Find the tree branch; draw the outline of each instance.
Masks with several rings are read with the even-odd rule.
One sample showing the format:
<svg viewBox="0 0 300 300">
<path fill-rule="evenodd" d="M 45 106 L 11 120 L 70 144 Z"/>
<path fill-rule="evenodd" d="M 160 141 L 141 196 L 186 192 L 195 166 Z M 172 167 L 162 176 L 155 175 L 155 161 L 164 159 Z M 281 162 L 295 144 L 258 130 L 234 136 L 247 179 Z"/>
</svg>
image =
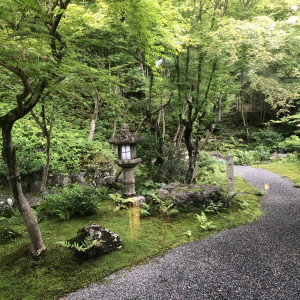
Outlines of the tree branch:
<svg viewBox="0 0 300 300">
<path fill-rule="evenodd" d="M 17 107 L 11 110 L 5 115 L 0 118 L 0 127 L 4 127 L 2 126 L 6 124 L 11 124 L 11 125 L 16 121 L 20 119 L 26 115 L 30 110 L 34 108 L 34 107 L 41 97 L 42 94 L 47 85 L 47 80 L 45 79 L 41 79 L 37 85 L 36 89 L 33 92 L 30 97 L 23 105 L 23 109 L 20 110 L 19 107 Z"/>
<path fill-rule="evenodd" d="M 173 91 L 170 95 L 170 97 L 167 103 L 166 103 L 160 107 L 155 110 L 151 112 L 150 111 L 150 115 L 151 115 L 155 114 L 169 105 L 171 101 L 171 97 L 173 96 Z M 147 113 L 140 122 L 136 131 L 135 132 L 136 135 L 139 131 L 144 122 L 147 120 L 148 117 Z"/>
<path fill-rule="evenodd" d="M 32 116 L 37 124 L 38 124 L 42 131 L 43 131 L 44 135 L 46 134 L 45 132 L 45 128 L 37 116 L 33 111 L 32 109 L 31 114 Z"/>
<path fill-rule="evenodd" d="M 30 93 L 31 95 L 31 89 L 28 76 L 26 75 L 24 71 L 17 67 L 10 66 L 1 60 L 0 61 L 0 65 L 17 75 L 21 80 L 23 85 L 23 92 L 20 94 L 19 94 L 16 96 L 18 107 L 21 112 L 24 110 L 24 106 L 23 102 Z"/>
</svg>

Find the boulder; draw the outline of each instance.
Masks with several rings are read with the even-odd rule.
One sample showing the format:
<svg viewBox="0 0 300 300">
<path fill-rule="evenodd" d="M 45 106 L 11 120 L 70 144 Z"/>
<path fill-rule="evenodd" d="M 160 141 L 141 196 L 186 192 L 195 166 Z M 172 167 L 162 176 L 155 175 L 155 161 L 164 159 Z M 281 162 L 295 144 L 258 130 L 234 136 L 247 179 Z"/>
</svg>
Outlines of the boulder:
<svg viewBox="0 0 300 300">
<path fill-rule="evenodd" d="M 26 192 L 28 192 L 34 194 L 38 194 L 40 192 L 41 188 L 42 181 L 40 180 L 35 180 L 27 187 Z"/>
<path fill-rule="evenodd" d="M 85 183 L 84 175 L 85 176 L 86 176 L 86 172 L 79 172 L 79 173 L 74 175 L 70 175 L 70 178 L 73 183 Z"/>
<path fill-rule="evenodd" d="M 115 178 L 112 176 L 108 176 L 103 178 L 98 178 L 93 181 L 93 185 L 96 187 L 106 186 L 109 187 L 113 186 L 115 183 Z"/>
<path fill-rule="evenodd" d="M 115 167 L 114 162 L 98 162 L 100 163 L 88 164 L 87 167 L 87 171 L 86 169 L 87 175 L 87 176 L 92 177 L 95 179 L 99 178 L 103 178 L 109 176 L 114 176 L 115 174 Z"/>
<path fill-rule="evenodd" d="M 287 154 L 284 154 L 275 152 L 271 154 L 270 157 L 271 160 L 275 160 L 279 158 L 286 158 L 287 156 Z"/>
<path fill-rule="evenodd" d="M 216 186 L 200 185 L 188 185 L 173 183 L 171 183 L 158 190 L 157 197 L 163 200 L 169 198 L 170 198 L 174 201 L 179 208 L 190 209 L 200 208 L 208 205 L 212 202 L 217 203 L 222 201 L 225 205 L 228 200 L 226 195 L 221 188 Z"/>
<path fill-rule="evenodd" d="M 8 227 L 6 228 L 0 228 L 0 244 L 5 244 L 21 236 L 22 235 L 12 229 Z"/>
<path fill-rule="evenodd" d="M 115 177 L 113 176 L 107 176 L 104 178 L 105 184 L 105 186 L 113 186 L 115 183 Z"/>
<path fill-rule="evenodd" d="M 13 196 L 12 194 L 6 195 L 1 195 L 0 193 L 0 215 L 6 216 L 7 217 L 11 217 L 12 212 L 16 209 L 15 200 L 14 202 Z M 37 195 L 28 194 L 26 195 L 25 196 L 27 201 L 31 207 L 35 207 L 39 205 L 43 200 L 41 196 Z"/>
<path fill-rule="evenodd" d="M 51 173 L 48 175 L 47 184 L 51 186 L 55 186 L 57 185 L 62 188 L 66 187 L 68 184 L 70 180 L 69 176 L 63 174 L 57 173 Z"/>
<path fill-rule="evenodd" d="M 120 248 L 122 244 L 121 239 L 119 235 L 97 224 L 92 224 L 84 227 L 79 230 L 76 237 L 70 240 L 70 243 L 77 243 L 82 246 L 84 242 L 88 237 L 89 245 L 87 250 L 83 252 L 78 252 L 88 258 L 92 258 L 101 255 L 109 253 Z"/>
<path fill-rule="evenodd" d="M 86 177 L 89 182 L 92 182 L 95 187 L 106 186 L 111 187 L 109 186 L 113 186 L 115 183 L 115 175 L 116 171 L 115 166 L 113 162 L 102 162 L 94 164 L 89 164 L 87 167 Z"/>
</svg>

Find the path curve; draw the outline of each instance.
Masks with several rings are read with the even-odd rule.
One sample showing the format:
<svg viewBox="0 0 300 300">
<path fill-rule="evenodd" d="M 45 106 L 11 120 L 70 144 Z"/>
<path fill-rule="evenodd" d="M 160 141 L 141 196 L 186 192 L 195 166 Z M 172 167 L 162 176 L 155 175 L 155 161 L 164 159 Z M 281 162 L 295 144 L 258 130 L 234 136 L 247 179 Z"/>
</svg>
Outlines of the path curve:
<svg viewBox="0 0 300 300">
<path fill-rule="evenodd" d="M 108 283 L 101 285 L 96 284 L 72 294 L 68 295 L 67 299 L 103 299 L 108 300 L 131 299 L 210 299 L 242 299 L 295 300 L 300 299 L 300 189 L 294 188 L 291 182 L 265 170 L 248 167 L 236 166 L 235 172 L 257 187 L 263 188 L 265 183 L 269 184 L 270 188 L 263 200 L 265 216 L 256 222 L 232 229 L 223 231 L 209 238 L 181 246 L 169 252 L 161 258 L 153 260 L 146 265 L 134 267 L 131 272 L 123 270 L 108 277 Z"/>
</svg>

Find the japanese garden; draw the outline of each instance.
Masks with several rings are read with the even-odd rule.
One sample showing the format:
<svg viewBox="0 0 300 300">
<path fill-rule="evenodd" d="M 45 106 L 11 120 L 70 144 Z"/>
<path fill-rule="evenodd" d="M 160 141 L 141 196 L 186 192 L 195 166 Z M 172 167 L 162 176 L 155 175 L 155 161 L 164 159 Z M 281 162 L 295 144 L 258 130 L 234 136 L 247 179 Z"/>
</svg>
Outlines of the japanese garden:
<svg viewBox="0 0 300 300">
<path fill-rule="evenodd" d="M 299 23 L 300 3 L 296 0 L 87 0 L 2 0 L 0 4 L 0 236 L 0 299 L 153 299 L 276 299 L 296 299 L 300 260 L 296 253 L 299 249 L 300 205 L 300 47 Z M 148 268 L 159 274 L 153 282 L 134 289 L 135 278 L 153 278 Z M 114 274 L 121 269 L 121 280 Z M 232 257 L 238 257 L 232 268 Z M 124 281 L 133 287 L 125 289 Z"/>
</svg>

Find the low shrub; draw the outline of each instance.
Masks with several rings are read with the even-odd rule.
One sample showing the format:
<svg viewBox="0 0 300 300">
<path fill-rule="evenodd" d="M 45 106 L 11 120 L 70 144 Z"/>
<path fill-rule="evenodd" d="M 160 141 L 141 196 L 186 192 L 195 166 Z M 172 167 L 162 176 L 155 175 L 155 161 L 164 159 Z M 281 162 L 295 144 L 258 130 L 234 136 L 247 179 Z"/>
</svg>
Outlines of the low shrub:
<svg viewBox="0 0 300 300">
<path fill-rule="evenodd" d="M 217 159 L 214 157 L 207 154 L 203 152 L 201 152 L 198 159 L 197 164 L 196 172 L 195 176 L 195 180 L 197 184 L 221 184 L 224 178 L 223 179 L 222 173 L 224 173 L 226 168 L 226 165 L 224 160 Z"/>
<path fill-rule="evenodd" d="M 294 135 L 292 135 L 280 143 L 279 142 L 279 147 L 285 149 L 286 152 L 291 152 L 289 153 L 296 152 L 300 153 L 300 138 L 298 136 Z"/>
<path fill-rule="evenodd" d="M 258 145 L 262 145 L 271 149 L 271 151 L 275 151 L 278 147 L 278 145 L 283 139 L 282 135 L 279 133 L 269 128 L 265 129 L 261 129 L 257 132 L 255 132 L 251 135 L 251 139 L 256 146 Z"/>
<path fill-rule="evenodd" d="M 288 163 L 299 162 L 300 160 L 300 153 L 289 153 L 285 159 L 282 161 Z"/>
<path fill-rule="evenodd" d="M 186 164 L 184 159 L 185 155 L 183 150 L 175 146 L 171 143 L 163 142 L 149 135 L 144 137 L 144 141 L 137 145 L 137 149 L 138 157 L 142 158 L 143 162 L 136 170 L 140 170 L 140 174 L 137 179 L 137 182 L 143 182 L 149 179 L 158 182 L 164 181 L 165 182 L 172 182 L 174 181 L 183 182 L 185 178 L 185 174 L 187 169 Z"/>
<path fill-rule="evenodd" d="M 233 152 L 234 158 L 234 164 L 239 165 L 248 165 L 258 163 L 269 160 L 270 156 L 270 149 L 264 146 L 259 146 L 253 150 L 243 150 L 237 149 L 237 150 Z"/>
<path fill-rule="evenodd" d="M 151 215 L 150 209 L 151 211 L 151 206 L 148 204 L 144 202 L 142 204 L 141 202 L 140 209 L 140 217 L 143 217 L 141 218 L 146 217 Z"/>
<path fill-rule="evenodd" d="M 244 150 L 239 150 L 239 149 L 235 151 L 233 155 L 234 155 L 234 164 L 239 165 L 248 165 L 257 162 L 255 156 L 255 151 L 251 150 L 250 151 Z"/>
<path fill-rule="evenodd" d="M 51 194 L 44 196 L 44 200 L 41 204 L 37 210 L 39 217 L 52 216 L 57 216 L 64 220 L 67 220 L 74 216 L 83 216 L 95 214 L 100 204 L 101 197 L 96 189 L 92 188 L 83 188 L 79 186 L 69 187 L 60 190 L 55 194 Z"/>
<path fill-rule="evenodd" d="M 260 146 L 256 147 L 254 151 L 255 151 L 254 156 L 256 160 L 260 161 L 260 162 L 269 160 L 270 156 L 270 149 L 264 146 Z"/>
<path fill-rule="evenodd" d="M 6 227 L 4 228 L 0 227 L 0 245 L 3 245 L 15 240 L 19 237 L 21 237 L 21 234 L 17 232 L 11 228 L 10 227 Z"/>
<path fill-rule="evenodd" d="M 210 222 L 207 217 L 203 211 L 201 214 L 202 215 L 196 214 L 196 218 L 199 224 L 200 229 L 206 231 L 215 229 L 216 227 L 211 220 Z"/>
</svg>

